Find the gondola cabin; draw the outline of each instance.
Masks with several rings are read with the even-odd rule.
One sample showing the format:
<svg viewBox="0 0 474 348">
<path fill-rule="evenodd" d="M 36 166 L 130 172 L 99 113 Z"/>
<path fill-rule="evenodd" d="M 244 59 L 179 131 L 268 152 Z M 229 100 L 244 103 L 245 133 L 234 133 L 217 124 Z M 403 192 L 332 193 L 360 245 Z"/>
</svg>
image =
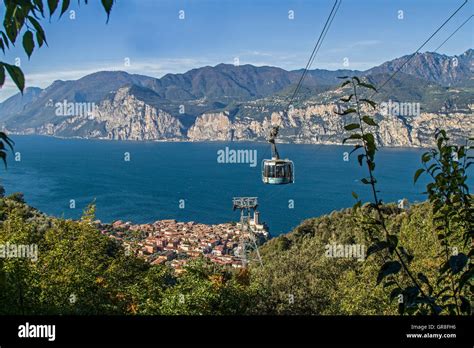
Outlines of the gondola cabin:
<svg viewBox="0 0 474 348">
<path fill-rule="evenodd" d="M 262 165 L 262 181 L 266 184 L 272 184 L 276 185 L 281 184 L 290 184 L 294 182 L 294 169 L 293 162 L 287 159 L 278 159 L 275 158 L 271 159 L 263 160 Z"/>
</svg>

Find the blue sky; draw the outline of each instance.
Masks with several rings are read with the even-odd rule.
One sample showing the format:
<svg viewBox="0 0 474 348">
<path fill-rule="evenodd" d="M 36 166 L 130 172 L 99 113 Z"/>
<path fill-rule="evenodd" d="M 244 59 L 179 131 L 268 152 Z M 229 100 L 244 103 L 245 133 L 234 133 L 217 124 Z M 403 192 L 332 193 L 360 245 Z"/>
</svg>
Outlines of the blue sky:
<svg viewBox="0 0 474 348">
<path fill-rule="evenodd" d="M 76 19 L 71 19 L 67 13 L 59 20 L 43 21 L 49 45 L 35 52 L 30 61 L 19 47 L 12 49 L 1 59 L 11 63 L 19 56 L 29 86 L 45 87 L 55 80 L 76 79 L 98 70 L 119 70 L 159 77 L 167 73 L 184 72 L 193 68 L 222 63 L 233 63 L 236 57 L 241 64 L 270 65 L 290 69 L 298 69 L 304 67 L 331 8 L 335 0 L 118 0 L 106 25 L 106 16 L 98 0 L 90 0 L 88 5 L 77 6 L 77 2 L 72 0 L 72 9 L 76 11 Z M 363 70 L 400 56 L 412 53 L 464 0 L 344 0 L 312 68 L 338 69 L 343 68 Z M 450 55 L 460 54 L 473 46 L 472 19 L 439 52 Z M 453 19 L 422 51 L 432 51 L 473 13 L 473 7 L 470 1 Z M 0 101 L 15 93 L 15 89 L 9 81 L 0 92 Z M 184 11 L 185 19 L 178 18 L 180 10 Z M 290 10 L 294 12 L 294 19 L 288 19 Z M 403 11 L 403 19 L 399 19 L 399 11 Z M 349 65 L 343 66 L 345 57 Z"/>
</svg>

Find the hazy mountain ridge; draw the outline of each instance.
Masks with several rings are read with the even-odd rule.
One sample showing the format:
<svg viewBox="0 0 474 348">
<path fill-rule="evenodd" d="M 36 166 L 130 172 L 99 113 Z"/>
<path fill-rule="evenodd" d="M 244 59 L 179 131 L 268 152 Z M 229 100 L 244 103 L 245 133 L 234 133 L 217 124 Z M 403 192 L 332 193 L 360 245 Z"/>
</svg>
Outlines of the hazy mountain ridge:
<svg viewBox="0 0 474 348">
<path fill-rule="evenodd" d="M 22 99 L 17 94 L 0 104 L 0 122 L 10 133 L 45 134 L 53 136 L 131 140 L 182 140 L 201 141 L 224 140 L 264 140 L 271 122 L 282 125 L 281 141 L 304 143 L 340 143 L 346 120 L 334 114 L 341 92 L 337 87 L 341 80 L 336 77 L 343 75 L 363 76 L 376 85 L 381 85 L 407 59 L 403 56 L 363 72 L 347 70 L 330 71 L 318 69 L 308 72 L 304 86 L 295 103 L 295 112 L 289 116 L 282 113 L 302 71 L 288 71 L 274 67 L 237 66 L 225 64 L 194 69 L 182 74 L 167 74 L 160 79 L 123 72 L 98 72 L 74 81 L 56 81 L 46 89 L 28 88 Z M 429 120 L 461 137 L 469 135 L 472 124 L 472 79 L 473 49 L 459 56 L 451 57 L 434 53 L 417 54 L 374 98 L 378 101 L 420 102 L 422 115 L 412 118 L 376 115 L 388 128 L 380 127 L 378 138 L 380 144 L 395 146 L 426 146 L 431 141 L 428 133 L 435 130 L 424 121 Z M 58 112 L 58 103 L 68 103 L 87 107 L 86 112 Z"/>
<path fill-rule="evenodd" d="M 430 52 L 415 54 L 408 64 L 402 67 L 401 72 L 429 81 L 437 83 L 443 86 L 459 85 L 464 84 L 472 80 L 472 64 L 474 53 L 474 49 L 470 49 L 458 56 L 448 56 Z M 366 71 L 366 74 L 389 73 L 393 73 L 401 67 L 409 56 L 405 56 L 384 63 L 377 67 L 372 68 Z"/>
</svg>

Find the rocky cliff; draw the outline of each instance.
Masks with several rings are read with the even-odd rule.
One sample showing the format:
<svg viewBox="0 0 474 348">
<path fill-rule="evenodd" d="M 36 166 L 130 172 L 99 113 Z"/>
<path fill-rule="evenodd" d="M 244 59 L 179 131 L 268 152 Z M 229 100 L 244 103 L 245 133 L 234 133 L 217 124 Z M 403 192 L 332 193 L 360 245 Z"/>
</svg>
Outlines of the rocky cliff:
<svg viewBox="0 0 474 348">
<path fill-rule="evenodd" d="M 352 122 L 351 118 L 338 116 L 334 111 L 345 91 L 338 87 L 341 81 L 337 76 L 356 75 L 380 88 L 373 98 L 380 105 L 417 106 L 408 112 L 373 114 L 379 123 L 376 133 L 379 144 L 386 146 L 430 146 L 436 128 L 444 128 L 456 142 L 462 142 L 473 133 L 473 49 L 457 56 L 448 56 L 429 52 L 417 54 L 407 61 L 411 56 L 397 58 L 365 71 L 330 71 L 318 69 L 309 72 L 296 99 L 292 99 L 296 83 L 301 75 L 301 70 L 289 71 L 274 67 L 237 66 L 226 64 L 194 69 L 182 74 L 167 74 L 160 79 L 114 71 L 93 73 L 75 81 L 56 81 L 45 89 L 27 89 L 24 96 L 16 95 L 0 104 L 0 127 L 6 131 L 18 134 L 40 134 L 53 136 L 129 140 L 184 141 L 264 141 L 272 124 L 281 125 L 279 142 L 341 144 L 346 135 L 344 125 Z M 287 114 L 283 112 L 291 99 L 295 109 Z M 394 75 L 402 67 L 401 71 Z"/>
<path fill-rule="evenodd" d="M 309 103 L 286 114 L 280 111 L 284 108 L 277 107 L 277 111 L 250 105 L 243 106 L 246 112 L 233 115 L 228 111 L 202 113 L 196 118 L 189 128 L 184 127 L 180 119 L 139 99 L 131 93 L 129 87 L 123 87 L 95 107 L 87 114 L 64 117 L 56 117 L 55 122 L 49 122 L 37 128 L 26 129 L 22 134 L 39 134 L 56 136 L 123 140 L 192 141 L 264 141 L 272 124 L 280 125 L 279 142 L 286 142 L 312 144 L 340 144 L 348 135 L 344 128 L 346 124 L 351 123 L 355 120 L 348 116 L 341 116 L 336 113 L 337 103 L 317 104 Z M 439 113 L 422 112 L 417 116 L 405 117 L 372 113 L 380 126 L 374 130 L 379 145 L 395 147 L 424 147 L 433 145 L 433 136 L 436 129 L 441 128 L 447 130 L 454 141 L 461 142 L 473 135 L 474 123 L 472 109 L 447 114 Z"/>
<path fill-rule="evenodd" d="M 64 117 L 64 120 L 54 123 L 49 123 L 37 129 L 34 133 L 61 136 L 72 136 L 88 138 L 102 138 L 120 140 L 179 140 L 183 138 L 183 126 L 179 120 L 168 113 L 147 104 L 130 93 L 130 87 L 125 87 L 120 89 L 110 98 L 103 101 L 98 105 L 93 107 L 91 111 L 87 114 L 75 115 L 71 117 Z"/>
<path fill-rule="evenodd" d="M 226 112 L 205 114 L 197 118 L 195 124 L 188 130 L 187 137 L 192 141 L 233 140 L 237 141 L 248 140 L 264 140 L 271 124 L 277 124 L 281 127 L 279 141 L 286 142 L 324 144 L 341 144 L 343 139 L 348 135 L 343 126 L 354 121 L 347 116 L 341 116 L 335 113 L 336 105 L 308 105 L 306 108 L 296 109 L 286 117 L 282 112 L 274 112 L 259 121 L 252 119 L 237 119 L 232 120 Z M 442 128 L 447 130 L 454 141 L 460 142 L 473 135 L 474 121 L 472 113 L 458 113 L 448 114 L 422 113 L 418 116 L 408 117 L 400 117 L 389 115 L 382 115 L 378 113 L 374 115 L 379 125 L 375 132 L 378 143 L 383 146 L 402 147 L 416 147 L 433 146 L 433 134 L 437 128 Z"/>
</svg>

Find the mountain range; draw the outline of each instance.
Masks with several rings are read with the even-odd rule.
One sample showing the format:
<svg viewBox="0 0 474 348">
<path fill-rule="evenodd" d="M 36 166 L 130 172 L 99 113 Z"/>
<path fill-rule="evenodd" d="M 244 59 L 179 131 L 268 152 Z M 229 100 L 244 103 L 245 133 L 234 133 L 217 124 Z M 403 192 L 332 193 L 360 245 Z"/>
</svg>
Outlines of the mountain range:
<svg viewBox="0 0 474 348">
<path fill-rule="evenodd" d="M 374 115 L 382 122 L 377 138 L 380 144 L 391 146 L 424 146 L 429 144 L 430 134 L 436 126 L 451 130 L 455 139 L 461 139 L 470 133 L 473 128 L 472 118 L 473 74 L 473 48 L 460 55 L 450 56 L 429 52 L 416 54 L 405 64 L 410 56 L 397 58 L 365 71 L 316 69 L 308 71 L 291 115 L 283 112 L 294 89 L 301 76 L 302 70 L 287 71 L 278 67 L 222 64 L 194 69 L 182 74 L 168 74 L 160 78 L 131 74 L 121 71 L 100 71 L 72 81 L 56 81 L 44 89 L 33 87 L 27 88 L 23 95 L 17 94 L 0 103 L 0 125 L 9 132 L 20 134 L 41 134 L 54 136 L 130 140 L 178 140 L 201 141 L 224 140 L 264 140 L 271 123 L 281 124 L 281 141 L 304 143 L 340 143 L 344 135 L 343 126 L 348 120 L 334 113 L 341 95 L 339 76 L 359 76 L 382 88 L 373 98 L 378 102 L 420 103 L 421 115 Z"/>
</svg>

